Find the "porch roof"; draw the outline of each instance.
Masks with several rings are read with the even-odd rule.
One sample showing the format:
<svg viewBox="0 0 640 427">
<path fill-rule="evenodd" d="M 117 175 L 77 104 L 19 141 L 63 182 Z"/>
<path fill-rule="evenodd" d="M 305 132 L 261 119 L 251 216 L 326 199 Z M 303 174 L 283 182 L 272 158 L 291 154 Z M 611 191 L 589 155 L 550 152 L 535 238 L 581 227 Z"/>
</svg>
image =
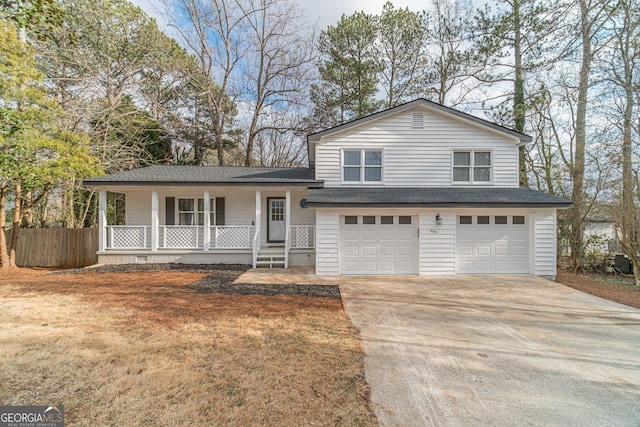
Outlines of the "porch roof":
<svg viewBox="0 0 640 427">
<path fill-rule="evenodd" d="M 331 188 L 310 189 L 307 198 L 308 205 L 315 207 L 472 207 L 476 208 L 485 207 L 493 208 L 526 207 L 543 207 L 564 208 L 572 206 L 571 201 L 527 188 L 460 188 L 456 187 L 438 188 L 415 187 L 411 188 L 383 187 L 374 188 L 330 187 Z"/>
<path fill-rule="evenodd" d="M 277 168 L 255 167 L 217 166 L 190 166 L 168 165 L 155 165 L 152 166 L 84 180 L 84 185 L 92 187 L 102 187 L 112 185 L 122 186 L 135 185 L 163 186 L 170 185 L 210 185 L 214 184 L 247 186 L 264 185 L 288 185 L 320 188 L 324 183 L 315 179 L 314 168 Z"/>
</svg>

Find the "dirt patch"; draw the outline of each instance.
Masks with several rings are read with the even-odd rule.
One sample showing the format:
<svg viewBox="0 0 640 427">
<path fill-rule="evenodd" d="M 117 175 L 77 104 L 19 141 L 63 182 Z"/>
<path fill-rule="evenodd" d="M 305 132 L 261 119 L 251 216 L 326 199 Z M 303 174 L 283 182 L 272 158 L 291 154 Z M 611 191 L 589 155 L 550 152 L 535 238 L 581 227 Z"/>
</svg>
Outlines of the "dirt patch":
<svg viewBox="0 0 640 427">
<path fill-rule="evenodd" d="M 604 279 L 596 275 L 590 274 L 575 274 L 558 269 L 556 281 L 562 284 L 581 291 L 616 302 L 636 308 L 640 309 L 640 290 L 632 285 L 632 281 L 627 281 L 622 278 L 613 282 L 609 279 Z"/>
<path fill-rule="evenodd" d="M 70 274 L 52 274 L 48 271 L 17 269 L 0 276 L 0 364 L 0 403 L 15 405 L 39 403 L 65 404 L 67 425 L 377 425 L 369 404 L 369 390 L 364 378 L 363 354 L 357 331 L 349 322 L 339 299 L 283 295 L 275 296 L 204 293 L 185 287 L 205 277 L 203 272 L 164 271 Z"/>
</svg>

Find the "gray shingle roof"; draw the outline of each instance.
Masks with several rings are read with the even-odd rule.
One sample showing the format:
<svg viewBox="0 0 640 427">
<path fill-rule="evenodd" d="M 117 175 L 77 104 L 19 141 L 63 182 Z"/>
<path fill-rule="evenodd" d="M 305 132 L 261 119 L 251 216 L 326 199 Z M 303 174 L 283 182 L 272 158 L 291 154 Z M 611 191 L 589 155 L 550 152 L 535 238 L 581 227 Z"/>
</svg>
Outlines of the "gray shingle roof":
<svg viewBox="0 0 640 427">
<path fill-rule="evenodd" d="M 378 206 L 411 207 L 422 207 L 426 206 L 441 207 L 553 207 L 561 208 L 573 205 L 570 201 L 527 188 L 397 188 L 393 187 L 359 188 L 330 187 L 309 190 L 307 200 L 308 205 L 317 207 L 328 206 L 374 207 Z"/>
<path fill-rule="evenodd" d="M 157 165 L 84 180 L 85 185 L 90 186 L 115 185 L 174 185 L 215 184 L 246 185 L 255 184 L 259 185 L 266 184 L 290 184 L 314 186 L 321 186 L 323 182 L 315 180 L 314 170 L 309 168 L 274 168 L 252 167 L 187 166 L 167 165 Z"/>
</svg>

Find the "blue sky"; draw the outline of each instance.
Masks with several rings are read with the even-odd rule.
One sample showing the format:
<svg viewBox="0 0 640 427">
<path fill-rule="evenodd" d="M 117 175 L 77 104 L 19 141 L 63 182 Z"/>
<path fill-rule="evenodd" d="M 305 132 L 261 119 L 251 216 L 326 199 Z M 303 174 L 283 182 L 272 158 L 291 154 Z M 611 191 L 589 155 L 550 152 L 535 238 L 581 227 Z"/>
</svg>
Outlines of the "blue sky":
<svg viewBox="0 0 640 427">
<path fill-rule="evenodd" d="M 380 13 L 384 4 L 387 0 L 298 0 L 297 3 L 305 12 L 308 18 L 309 23 L 318 23 L 319 29 L 323 29 L 330 25 L 334 25 L 338 20 L 342 14 L 350 14 L 357 11 L 363 10 L 368 13 Z M 424 9 L 428 6 L 429 2 L 424 0 L 397 0 L 392 2 L 396 8 L 400 8 L 409 7 L 409 9 L 416 11 Z M 162 6 L 157 4 L 160 2 L 152 0 L 131 0 L 133 4 L 137 5 L 150 15 L 158 18 L 157 8 Z M 161 19 L 157 20 L 161 23 Z"/>
</svg>

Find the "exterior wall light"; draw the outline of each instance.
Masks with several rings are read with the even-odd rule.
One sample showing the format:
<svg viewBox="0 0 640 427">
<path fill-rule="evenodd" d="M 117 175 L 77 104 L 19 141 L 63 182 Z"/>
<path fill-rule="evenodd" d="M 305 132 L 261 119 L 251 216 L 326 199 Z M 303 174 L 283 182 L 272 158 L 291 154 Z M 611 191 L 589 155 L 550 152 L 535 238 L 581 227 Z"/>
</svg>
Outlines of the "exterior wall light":
<svg viewBox="0 0 640 427">
<path fill-rule="evenodd" d="M 442 225 L 442 219 L 439 213 L 436 216 L 436 225 Z"/>
</svg>

